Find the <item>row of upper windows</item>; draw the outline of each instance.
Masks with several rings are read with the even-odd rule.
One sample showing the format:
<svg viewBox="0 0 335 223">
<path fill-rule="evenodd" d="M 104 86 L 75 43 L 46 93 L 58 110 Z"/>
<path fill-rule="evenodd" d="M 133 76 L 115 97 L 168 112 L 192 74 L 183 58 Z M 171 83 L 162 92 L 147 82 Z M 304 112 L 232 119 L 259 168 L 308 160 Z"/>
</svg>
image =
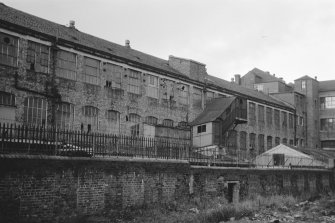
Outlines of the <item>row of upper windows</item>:
<svg viewBox="0 0 335 223">
<path fill-rule="evenodd" d="M 261 153 L 265 151 L 265 141 L 267 150 L 271 149 L 274 146 L 275 146 L 279 145 L 280 143 L 285 144 L 294 145 L 294 140 L 292 139 L 288 140 L 287 138 L 274 137 L 270 136 L 265 137 L 263 134 L 259 134 L 258 136 L 254 133 L 249 133 L 249 149 L 252 150 L 258 148 L 259 153 Z M 241 142 L 240 143 L 240 149 L 245 150 L 247 149 L 247 141 L 248 133 L 244 131 L 239 132 L 239 138 L 238 140 L 238 135 L 236 130 L 230 130 L 228 134 L 227 143 L 228 143 L 227 147 L 236 147 L 237 145 L 237 141 Z M 300 146 L 304 146 L 304 140 L 302 139 L 296 139 L 295 145 Z M 258 144 L 256 148 L 256 140 Z M 273 138 L 274 140 L 274 144 L 273 146 Z"/>
<path fill-rule="evenodd" d="M 285 128 L 288 126 L 291 129 L 293 129 L 294 121 L 294 116 L 292 113 L 288 113 L 284 111 L 279 111 L 279 110 L 268 107 L 266 107 L 262 105 L 257 105 L 258 121 L 258 125 L 260 126 L 264 126 L 265 124 L 265 117 L 266 119 L 266 123 L 268 127 L 272 127 L 274 122 L 275 127 L 279 129 L 280 127 L 281 126 Z M 249 121 L 250 125 L 255 125 L 256 123 L 256 104 L 252 102 L 249 102 L 249 107 L 248 111 Z M 282 120 L 282 123 L 280 123 L 280 120 Z"/>
<path fill-rule="evenodd" d="M 320 97 L 320 109 L 334 109 L 335 107 L 335 96 L 329 96 L 325 97 Z"/>
<path fill-rule="evenodd" d="M 121 89 L 122 80 L 125 68 L 121 66 L 104 62 L 88 57 L 84 57 L 83 66 L 83 71 L 80 73 L 77 72 L 77 55 L 74 53 L 62 50 L 58 50 L 56 58 L 56 75 L 62 78 L 83 82 L 96 85 L 100 85 L 100 72 L 103 71 L 106 75 L 106 80 L 105 87 L 115 89 Z M 49 46 L 31 41 L 29 39 L 26 56 L 26 61 L 28 65 L 28 69 L 38 72 L 49 73 L 50 50 Z M 0 33 L 0 63 L 11 66 L 17 66 L 18 50 L 18 38 L 4 33 Z M 151 75 L 147 75 L 147 97 L 158 98 L 159 96 L 159 88 L 168 88 L 167 80 L 160 84 L 158 76 Z M 127 91 L 140 96 L 141 76 L 141 72 L 129 69 L 129 71 L 123 77 L 128 77 L 128 82 Z M 189 102 L 189 86 L 183 84 L 178 86 L 180 103 L 187 105 Z M 194 87 L 193 90 L 193 102 L 194 106 L 202 107 L 202 89 Z M 214 99 L 214 92 L 207 91 L 206 94 L 208 100 Z M 172 90 L 169 95 L 170 99 L 174 97 Z M 168 97 L 167 93 L 164 94 Z"/>
</svg>

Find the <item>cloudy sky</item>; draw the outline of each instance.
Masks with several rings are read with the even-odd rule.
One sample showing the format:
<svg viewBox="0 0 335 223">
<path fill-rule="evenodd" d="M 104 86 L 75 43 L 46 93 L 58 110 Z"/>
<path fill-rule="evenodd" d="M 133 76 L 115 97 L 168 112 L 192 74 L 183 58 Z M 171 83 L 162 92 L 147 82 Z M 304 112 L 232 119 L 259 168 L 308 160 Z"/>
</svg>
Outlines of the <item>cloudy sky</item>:
<svg viewBox="0 0 335 223">
<path fill-rule="evenodd" d="M 255 67 L 285 79 L 288 83 L 304 75 L 317 76 L 319 80 L 335 79 L 335 0 L 329 0 L 0 0 L 9 6 L 61 24 L 67 25 L 70 20 L 75 20 L 76 26 L 79 30 L 108 40 L 123 45 L 125 40 L 129 38 L 132 48 L 165 59 L 170 55 L 192 59 L 206 64 L 208 73 L 215 76 L 228 80 L 235 74 L 244 74 Z"/>
</svg>

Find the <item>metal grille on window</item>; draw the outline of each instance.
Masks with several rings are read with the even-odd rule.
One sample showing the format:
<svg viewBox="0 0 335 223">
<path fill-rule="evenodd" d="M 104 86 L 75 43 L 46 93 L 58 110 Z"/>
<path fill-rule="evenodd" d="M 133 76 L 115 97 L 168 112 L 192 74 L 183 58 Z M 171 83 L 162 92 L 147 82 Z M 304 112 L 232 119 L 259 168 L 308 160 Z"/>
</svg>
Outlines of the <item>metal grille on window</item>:
<svg viewBox="0 0 335 223">
<path fill-rule="evenodd" d="M 37 72 L 48 73 L 49 55 L 49 47 L 45 45 L 38 43 L 30 41 L 28 41 L 28 45 L 27 54 L 26 60 L 29 65 L 29 69 Z"/>
<path fill-rule="evenodd" d="M 76 54 L 69 52 L 61 50 L 57 52 L 57 60 L 56 75 L 63 78 L 72 80 L 76 80 Z"/>
<path fill-rule="evenodd" d="M 61 103 L 56 105 L 56 125 L 58 128 L 65 129 L 71 129 L 73 125 L 74 117 L 74 105 L 73 105 L 69 103 Z"/>
<path fill-rule="evenodd" d="M 2 33 L 0 33 L 0 63 L 5 65 L 17 67 L 18 47 L 18 38 Z"/>
<path fill-rule="evenodd" d="M 37 125 L 47 125 L 47 109 L 48 105 L 46 100 L 41 98 L 30 97 L 25 99 L 24 104 L 24 113 L 23 117 L 24 123 L 28 124 Z"/>
</svg>

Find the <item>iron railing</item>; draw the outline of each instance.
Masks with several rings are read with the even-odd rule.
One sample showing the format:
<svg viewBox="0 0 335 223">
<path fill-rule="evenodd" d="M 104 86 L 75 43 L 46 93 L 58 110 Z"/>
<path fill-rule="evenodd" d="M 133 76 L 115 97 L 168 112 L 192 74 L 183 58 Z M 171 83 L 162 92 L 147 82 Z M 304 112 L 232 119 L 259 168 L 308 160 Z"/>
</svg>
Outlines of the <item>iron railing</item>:
<svg viewBox="0 0 335 223">
<path fill-rule="evenodd" d="M 98 133 L 89 133 L 85 132 L 43 127 L 39 126 L 32 126 L 9 124 L 0 124 L 0 153 L 42 154 L 47 155 L 100 157 L 115 156 L 146 158 L 177 159 L 182 160 L 187 160 L 189 156 L 190 144 L 190 140 L 154 138 L 135 137 L 120 135 L 114 135 Z"/>
</svg>

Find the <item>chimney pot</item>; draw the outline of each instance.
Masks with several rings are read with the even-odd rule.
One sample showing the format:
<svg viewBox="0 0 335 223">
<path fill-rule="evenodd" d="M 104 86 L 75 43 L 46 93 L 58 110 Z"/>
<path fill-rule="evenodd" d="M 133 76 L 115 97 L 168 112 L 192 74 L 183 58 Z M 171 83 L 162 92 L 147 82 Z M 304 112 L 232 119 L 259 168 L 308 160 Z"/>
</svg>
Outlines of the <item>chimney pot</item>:
<svg viewBox="0 0 335 223">
<path fill-rule="evenodd" d="M 125 47 L 130 48 L 131 48 L 130 45 L 130 41 L 129 40 L 125 40 Z"/>
<path fill-rule="evenodd" d="M 70 20 L 69 23 L 69 27 L 71 28 L 75 28 L 75 21 L 74 20 Z"/>
</svg>

